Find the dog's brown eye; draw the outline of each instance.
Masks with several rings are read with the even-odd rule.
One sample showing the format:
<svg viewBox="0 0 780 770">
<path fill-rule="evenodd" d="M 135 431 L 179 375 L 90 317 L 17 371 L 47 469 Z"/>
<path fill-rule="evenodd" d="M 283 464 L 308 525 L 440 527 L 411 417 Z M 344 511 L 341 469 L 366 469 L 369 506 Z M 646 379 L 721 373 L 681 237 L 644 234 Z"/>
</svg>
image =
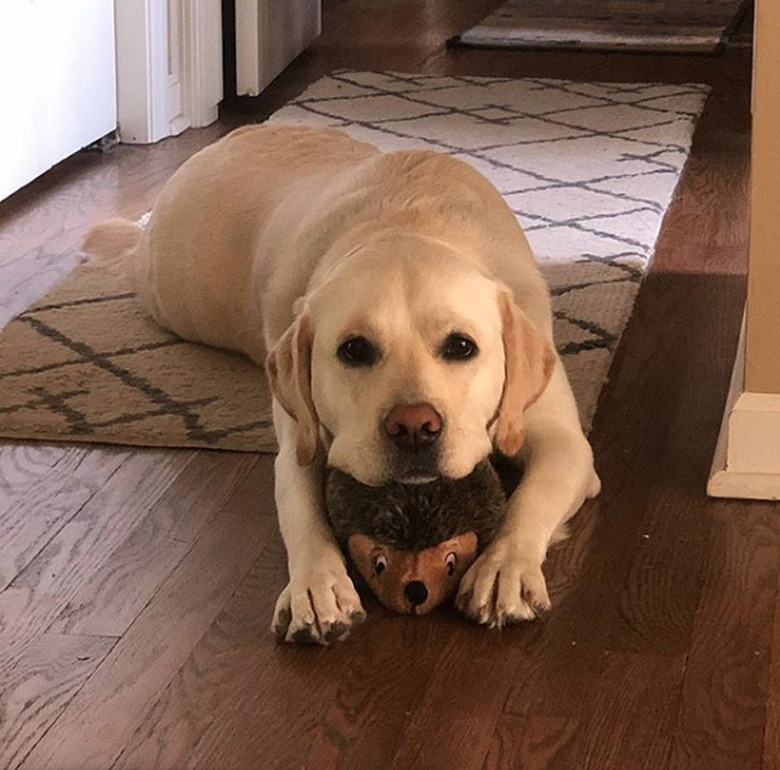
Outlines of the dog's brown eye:
<svg viewBox="0 0 780 770">
<path fill-rule="evenodd" d="M 387 560 L 385 556 L 381 554 L 374 557 L 374 571 L 377 576 L 381 575 L 385 570 L 387 566 Z"/>
<path fill-rule="evenodd" d="M 347 339 L 340 345 L 337 351 L 338 358 L 346 365 L 352 367 L 368 367 L 373 366 L 379 359 L 380 355 L 378 347 L 364 337 L 360 336 L 355 336 Z"/>
<path fill-rule="evenodd" d="M 457 556 L 453 551 L 446 556 L 445 564 L 447 569 L 448 575 L 453 575 L 457 564 Z"/>
<path fill-rule="evenodd" d="M 473 339 L 464 334 L 456 333 L 452 333 L 447 336 L 441 348 L 441 355 L 445 360 L 454 361 L 461 361 L 470 359 L 476 356 L 479 351 L 477 346 Z"/>
</svg>

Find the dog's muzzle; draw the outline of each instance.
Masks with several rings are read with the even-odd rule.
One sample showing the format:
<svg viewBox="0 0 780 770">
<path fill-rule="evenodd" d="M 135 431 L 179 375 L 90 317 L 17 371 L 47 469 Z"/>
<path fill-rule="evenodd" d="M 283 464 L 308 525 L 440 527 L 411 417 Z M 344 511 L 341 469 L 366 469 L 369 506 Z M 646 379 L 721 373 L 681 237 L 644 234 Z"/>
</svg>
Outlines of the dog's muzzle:
<svg viewBox="0 0 780 770">
<path fill-rule="evenodd" d="M 393 465 L 393 478 L 403 483 L 423 483 L 434 480 L 440 476 L 438 465 L 441 441 L 444 428 L 444 421 L 440 414 L 428 402 L 417 404 L 398 404 L 391 409 L 383 423 L 384 435 L 392 447 Z"/>
</svg>

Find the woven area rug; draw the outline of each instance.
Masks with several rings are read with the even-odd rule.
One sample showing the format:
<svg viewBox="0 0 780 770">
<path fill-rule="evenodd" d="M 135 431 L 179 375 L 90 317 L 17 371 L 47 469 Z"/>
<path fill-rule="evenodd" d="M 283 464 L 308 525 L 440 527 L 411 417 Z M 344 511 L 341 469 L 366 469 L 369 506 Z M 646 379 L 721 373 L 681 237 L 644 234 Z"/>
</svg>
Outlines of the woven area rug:
<svg viewBox="0 0 780 770">
<path fill-rule="evenodd" d="M 510 0 L 477 25 L 449 42 L 476 47 L 505 48 L 548 48 L 593 49 L 656 52 L 715 52 L 725 45 L 750 0 Z"/>
<path fill-rule="evenodd" d="M 338 126 L 355 137 L 375 143 L 383 149 L 430 148 L 459 157 L 474 165 L 499 188 L 525 228 L 553 294 L 556 342 L 573 385 L 585 427 L 590 425 L 599 394 L 688 153 L 695 122 L 707 96 L 707 86 L 691 85 L 578 83 L 560 80 L 422 76 L 387 73 L 340 72 L 322 79 L 271 118 L 275 122 Z M 105 269 L 83 264 L 39 302 L 10 323 L 0 335 L 0 434 L 4 437 L 263 451 L 275 449 L 270 417 L 270 398 L 261 369 L 237 355 L 180 341 L 147 319 L 122 279 Z"/>
</svg>

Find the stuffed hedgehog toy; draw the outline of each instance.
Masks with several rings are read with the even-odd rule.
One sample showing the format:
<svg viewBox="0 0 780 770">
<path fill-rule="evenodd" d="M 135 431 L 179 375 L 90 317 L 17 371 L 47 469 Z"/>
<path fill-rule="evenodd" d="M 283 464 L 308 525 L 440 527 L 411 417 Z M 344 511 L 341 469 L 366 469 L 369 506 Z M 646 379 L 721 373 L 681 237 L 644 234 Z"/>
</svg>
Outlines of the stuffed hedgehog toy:
<svg viewBox="0 0 780 770">
<path fill-rule="evenodd" d="M 402 614 L 426 614 L 449 597 L 479 553 L 493 538 L 506 512 L 506 498 L 497 474 L 489 461 L 484 461 L 468 476 L 459 480 L 444 479 L 417 485 L 391 483 L 382 487 L 370 487 L 335 469 L 328 470 L 325 491 L 326 509 L 337 540 L 348 555 L 359 573 L 383 604 Z"/>
</svg>

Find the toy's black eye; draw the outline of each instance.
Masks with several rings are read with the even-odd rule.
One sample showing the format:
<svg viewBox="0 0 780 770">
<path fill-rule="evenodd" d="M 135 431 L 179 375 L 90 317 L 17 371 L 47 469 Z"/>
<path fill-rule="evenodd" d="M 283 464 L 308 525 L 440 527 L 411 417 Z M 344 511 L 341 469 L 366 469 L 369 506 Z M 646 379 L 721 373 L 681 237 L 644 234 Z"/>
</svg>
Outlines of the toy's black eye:
<svg viewBox="0 0 780 770">
<path fill-rule="evenodd" d="M 440 352 L 441 356 L 446 360 L 451 361 L 461 361 L 468 360 L 475 357 L 479 351 L 476 342 L 467 335 L 460 333 L 452 333 L 447 336 L 442 345 Z"/>
<path fill-rule="evenodd" d="M 373 561 L 375 574 L 379 576 L 384 572 L 387 566 L 387 559 L 383 554 L 379 554 L 375 556 Z"/>
<path fill-rule="evenodd" d="M 338 358 L 346 365 L 352 367 L 371 367 L 380 359 L 380 353 L 379 348 L 363 336 L 353 336 L 342 342 L 337 351 Z"/>
<path fill-rule="evenodd" d="M 449 576 L 453 575 L 457 564 L 457 556 L 453 551 L 446 556 L 445 563 Z"/>
</svg>

